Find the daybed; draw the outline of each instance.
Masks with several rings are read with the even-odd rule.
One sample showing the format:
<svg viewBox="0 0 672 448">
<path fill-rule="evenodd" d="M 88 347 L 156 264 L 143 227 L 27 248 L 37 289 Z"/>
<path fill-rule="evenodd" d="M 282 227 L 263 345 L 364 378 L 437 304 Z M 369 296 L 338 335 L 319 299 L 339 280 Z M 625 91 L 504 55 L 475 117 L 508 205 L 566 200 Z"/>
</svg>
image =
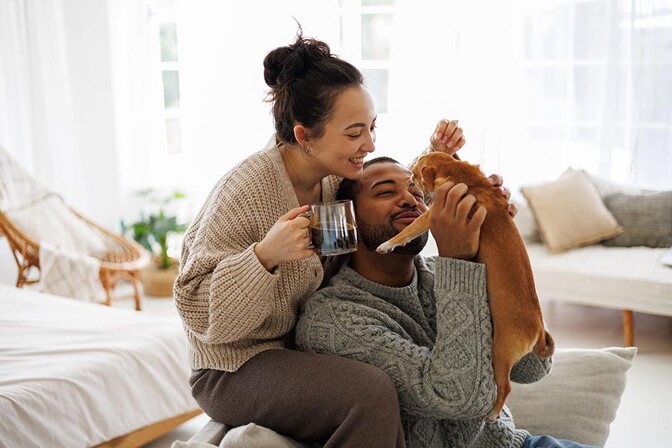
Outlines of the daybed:
<svg viewBox="0 0 672 448">
<path fill-rule="evenodd" d="M 634 338 L 633 311 L 668 316 L 672 316 L 672 267 L 663 265 L 659 260 L 668 249 L 643 247 L 610 247 L 599 244 L 579 248 L 558 254 L 551 254 L 542 243 L 526 243 L 533 269 L 538 294 L 541 300 L 556 300 L 601 307 L 623 310 L 624 316 L 624 338 L 626 346 L 634 346 Z"/>
<path fill-rule="evenodd" d="M 672 267 L 664 265 L 661 260 L 672 244 L 672 191 L 637 190 L 609 182 L 583 171 L 569 168 L 555 181 L 520 189 L 526 200 L 517 203 L 519 210 L 515 220 L 527 246 L 540 299 L 562 300 L 579 304 L 624 310 L 624 331 L 625 345 L 634 346 L 633 311 L 672 316 Z"/>
<path fill-rule="evenodd" d="M 0 284 L 0 417 L 0 447 L 86 447 L 141 446 L 158 437 L 201 412 L 191 396 L 188 381 L 190 373 L 186 356 L 186 343 L 179 319 L 101 306 Z"/>
</svg>

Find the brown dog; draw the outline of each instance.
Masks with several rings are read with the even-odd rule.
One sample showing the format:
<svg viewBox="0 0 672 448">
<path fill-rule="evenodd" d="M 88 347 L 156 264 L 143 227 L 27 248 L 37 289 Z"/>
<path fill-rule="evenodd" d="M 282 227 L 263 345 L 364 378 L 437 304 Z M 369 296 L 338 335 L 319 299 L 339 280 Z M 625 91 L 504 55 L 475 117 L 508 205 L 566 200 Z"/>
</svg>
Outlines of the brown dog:
<svg viewBox="0 0 672 448">
<path fill-rule="evenodd" d="M 493 365 L 497 390 L 497 400 L 487 420 L 494 421 L 500 413 L 511 389 L 510 372 L 515 363 L 533 350 L 539 356 L 545 358 L 553 355 L 554 345 L 552 337 L 545 329 L 541 310 L 536 292 L 531 266 L 523 241 L 508 211 L 508 204 L 497 188 L 490 184 L 477 165 L 458 160 L 443 152 L 433 152 L 420 157 L 413 168 L 413 175 L 417 183 L 431 192 L 446 182 L 465 183 L 479 205 L 486 207 L 487 215 L 481 229 L 479 251 L 475 260 L 486 265 L 487 289 L 494 330 L 493 341 Z M 409 242 L 429 229 L 432 207 L 394 237 L 377 248 L 377 252 L 386 253 Z"/>
</svg>

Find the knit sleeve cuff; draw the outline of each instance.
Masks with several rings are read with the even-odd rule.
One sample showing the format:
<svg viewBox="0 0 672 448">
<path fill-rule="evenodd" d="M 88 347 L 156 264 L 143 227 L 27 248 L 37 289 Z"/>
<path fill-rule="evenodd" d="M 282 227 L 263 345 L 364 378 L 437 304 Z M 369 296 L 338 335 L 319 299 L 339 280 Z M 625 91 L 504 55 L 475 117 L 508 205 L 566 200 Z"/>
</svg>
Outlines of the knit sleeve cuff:
<svg viewBox="0 0 672 448">
<path fill-rule="evenodd" d="M 241 291 L 245 291 L 250 297 L 269 297 L 279 278 L 277 270 L 272 273 L 266 270 L 258 258 L 254 249 L 257 243 L 255 243 L 236 256 L 228 258 L 225 262 L 219 264 L 215 270 L 215 278 L 218 278 L 217 271 L 226 270 L 227 274 L 225 277 L 234 279 Z"/>
<path fill-rule="evenodd" d="M 486 294 L 486 273 L 484 264 L 437 256 L 435 259 L 435 289 L 447 290 L 479 296 Z"/>
</svg>

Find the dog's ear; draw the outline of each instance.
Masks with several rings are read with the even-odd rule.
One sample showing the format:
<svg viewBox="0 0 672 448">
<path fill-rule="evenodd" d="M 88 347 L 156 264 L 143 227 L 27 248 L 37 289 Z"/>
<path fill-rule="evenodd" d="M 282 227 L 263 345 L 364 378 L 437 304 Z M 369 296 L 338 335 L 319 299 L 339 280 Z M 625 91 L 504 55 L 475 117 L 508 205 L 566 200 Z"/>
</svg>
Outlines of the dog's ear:
<svg viewBox="0 0 672 448">
<path fill-rule="evenodd" d="M 436 175 L 436 167 L 430 166 L 426 166 L 422 168 L 421 173 L 422 177 L 422 181 L 426 188 L 430 191 L 434 191 L 434 182 Z"/>
</svg>

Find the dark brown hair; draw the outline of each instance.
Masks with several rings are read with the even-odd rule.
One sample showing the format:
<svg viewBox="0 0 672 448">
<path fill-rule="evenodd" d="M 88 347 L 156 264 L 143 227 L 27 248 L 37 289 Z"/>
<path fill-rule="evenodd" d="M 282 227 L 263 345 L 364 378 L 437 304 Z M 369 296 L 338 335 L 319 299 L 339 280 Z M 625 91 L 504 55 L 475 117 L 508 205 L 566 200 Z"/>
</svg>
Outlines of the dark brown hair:
<svg viewBox="0 0 672 448">
<path fill-rule="evenodd" d="M 272 110 L 278 139 L 285 143 L 292 144 L 297 143 L 292 129 L 299 123 L 309 129 L 311 138 L 318 138 L 324 133 L 324 125 L 332 114 L 336 97 L 344 90 L 350 87 L 363 84 L 363 76 L 356 67 L 332 54 L 328 45 L 322 41 L 303 37 L 300 26 L 294 44 L 277 48 L 268 53 L 264 60 L 264 80 L 270 88 L 267 100 L 272 103 Z"/>
</svg>

